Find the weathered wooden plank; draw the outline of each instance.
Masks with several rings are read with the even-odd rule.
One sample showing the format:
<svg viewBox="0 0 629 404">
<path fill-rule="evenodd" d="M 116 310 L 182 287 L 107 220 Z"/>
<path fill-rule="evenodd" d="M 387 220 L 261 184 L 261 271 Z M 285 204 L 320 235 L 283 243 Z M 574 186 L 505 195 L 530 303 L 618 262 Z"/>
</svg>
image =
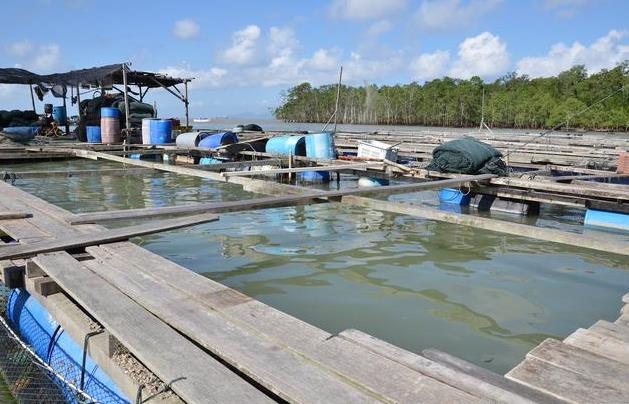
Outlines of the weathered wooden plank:
<svg viewBox="0 0 629 404">
<path fill-rule="evenodd" d="M 550 363 L 534 358 L 529 358 L 510 371 L 506 377 L 528 385 L 568 401 L 578 403 L 625 403 L 629 401 L 629 394 L 624 391 L 563 368 L 555 366 Z"/>
<path fill-rule="evenodd" d="M 220 174 L 224 177 L 241 176 L 269 175 L 274 174 L 293 173 L 313 171 L 331 171 L 354 170 L 365 170 L 368 168 L 383 168 L 383 163 L 364 163 L 362 164 L 327 165 L 323 166 L 300 167 L 281 169 L 276 169 L 258 170 L 246 171 L 224 172 Z"/>
<path fill-rule="evenodd" d="M 444 383 L 462 390 L 481 398 L 510 403 L 557 402 L 557 400 L 538 394 L 533 397 L 524 396 L 515 391 L 505 389 L 507 382 L 498 387 L 482 379 L 441 364 L 400 348 L 357 330 L 345 330 L 338 335 L 340 337 L 364 347 L 376 353 Z"/>
<path fill-rule="evenodd" d="M 33 278 L 32 282 L 34 290 L 40 295 L 46 297 L 58 293 L 62 291 L 61 287 L 52 279 L 48 277 L 41 277 L 39 278 Z"/>
<path fill-rule="evenodd" d="M 147 277 L 152 277 L 171 287 L 171 293 L 182 294 L 194 300 L 196 304 L 219 314 L 233 323 L 256 334 L 263 335 L 278 344 L 283 345 L 345 379 L 399 402 L 425 402 L 446 401 L 457 402 L 474 400 L 469 395 L 422 375 L 408 368 L 331 334 L 218 283 L 178 265 L 128 242 L 122 242 L 95 247 L 89 247 L 88 251 L 97 258 L 106 258 L 113 255 L 122 259 L 128 264 L 132 264 Z"/>
<path fill-rule="evenodd" d="M 0 212 L 0 220 L 18 219 L 22 219 L 31 217 L 33 215 L 32 214 L 28 212 L 8 211 L 3 211 L 5 212 Z"/>
<path fill-rule="evenodd" d="M 68 294 L 87 310 L 143 363 L 161 379 L 167 382 L 174 381 L 171 388 L 185 401 L 197 403 L 206 402 L 270 402 L 270 399 L 179 334 L 90 270 L 64 252 L 57 252 L 39 255 L 34 260 L 43 270 L 60 284 Z"/>
<path fill-rule="evenodd" d="M 112 284 L 156 316 L 208 350 L 281 398 L 290 402 L 334 402 L 343 403 L 359 401 L 364 402 L 378 401 L 374 397 L 370 397 L 370 392 L 362 391 L 323 369 L 316 363 L 304 359 L 288 348 L 260 336 L 246 331 L 230 321 L 205 308 L 189 297 L 176 292 L 172 286 L 145 275 L 119 258 L 101 256 L 94 260 L 85 262 L 90 269 Z"/>
<path fill-rule="evenodd" d="M 98 233 L 94 233 L 77 235 L 64 239 L 45 241 L 24 245 L 13 245 L 5 246 L 0 248 L 0 260 L 19 258 L 27 258 L 41 253 L 64 250 L 117 241 L 126 240 L 132 237 L 156 233 L 165 231 L 218 220 L 218 216 L 214 215 L 206 214 L 174 219 L 169 219 L 138 225 L 103 231 Z"/>
<path fill-rule="evenodd" d="M 527 237 L 589 249 L 624 255 L 629 255 L 629 243 L 617 241 L 600 237 L 596 237 L 566 232 L 554 229 L 544 228 L 492 219 L 471 215 L 458 214 L 439 210 L 415 204 L 399 202 L 394 202 L 351 196 L 343 196 L 342 202 L 374 209 L 426 218 L 427 219 L 440 221 L 525 237 Z"/>
<path fill-rule="evenodd" d="M 629 327 L 622 325 L 613 323 L 603 320 L 598 320 L 594 325 L 590 327 L 590 330 L 600 334 L 615 338 L 629 344 Z"/>
<path fill-rule="evenodd" d="M 564 340 L 565 343 L 571 345 L 590 351 L 598 355 L 604 356 L 617 361 L 627 364 L 629 364 L 629 345 L 623 341 L 616 338 L 600 334 L 591 330 L 579 329 Z"/>
<path fill-rule="evenodd" d="M 534 358 L 582 375 L 593 380 L 612 386 L 629 394 L 629 384 L 626 382 L 629 378 L 629 365 L 624 364 L 615 360 L 595 354 L 591 352 L 571 345 L 565 344 L 560 341 L 552 339 L 547 339 L 527 354 L 527 358 Z"/>
<path fill-rule="evenodd" d="M 63 170 L 35 171 L 20 171 L 10 172 L 20 179 L 45 178 L 53 176 L 54 177 L 72 177 L 86 175 L 93 175 L 93 174 L 114 176 L 123 175 L 133 175 L 150 173 L 156 170 L 140 167 L 131 167 L 129 168 L 109 168 L 91 169 Z"/>
<path fill-rule="evenodd" d="M 539 403 L 555 403 L 564 401 L 553 395 L 550 395 L 535 388 L 504 377 L 500 375 L 444 352 L 434 349 L 427 349 L 422 352 L 423 356 L 437 363 L 439 363 L 456 371 L 463 373 L 497 387 Z"/>
</svg>

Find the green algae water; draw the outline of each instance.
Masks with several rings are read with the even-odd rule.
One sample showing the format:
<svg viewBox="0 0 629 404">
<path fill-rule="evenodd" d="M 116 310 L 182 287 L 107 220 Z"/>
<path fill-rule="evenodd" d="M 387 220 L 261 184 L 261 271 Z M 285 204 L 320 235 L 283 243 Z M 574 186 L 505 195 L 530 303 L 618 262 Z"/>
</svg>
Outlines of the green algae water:
<svg viewBox="0 0 629 404">
<path fill-rule="evenodd" d="M 504 234 L 339 204 L 313 205 L 221 214 L 220 221 L 135 239 L 136 243 L 177 263 L 333 333 L 349 328 L 356 328 L 414 352 L 429 348 L 440 349 L 497 372 L 504 373 L 521 361 L 529 350 L 546 338 L 562 338 L 580 327 L 588 327 L 600 319 L 613 320 L 618 317 L 622 295 L 629 291 L 629 263 L 626 257 L 591 251 Z M 143 175 L 111 176 L 102 174 L 26 179 L 18 179 L 14 185 L 73 212 L 84 212 L 172 205 L 205 201 L 222 201 L 252 198 L 262 196 L 245 192 L 239 186 L 168 173 L 148 173 Z M 537 225 L 581 233 L 580 211 L 551 207 L 542 209 Z M 91 161 L 70 161 L 6 166 L 14 171 L 77 169 L 121 166 Z M 438 204 L 435 191 L 391 197 L 397 200 L 410 199 L 432 205 Z M 526 222 L 532 219 L 505 215 L 501 219 Z M 356 186 L 356 180 L 344 179 L 340 187 Z M 112 227 L 132 223 L 117 222 Z M 627 236 L 609 235 L 626 240 Z"/>
</svg>

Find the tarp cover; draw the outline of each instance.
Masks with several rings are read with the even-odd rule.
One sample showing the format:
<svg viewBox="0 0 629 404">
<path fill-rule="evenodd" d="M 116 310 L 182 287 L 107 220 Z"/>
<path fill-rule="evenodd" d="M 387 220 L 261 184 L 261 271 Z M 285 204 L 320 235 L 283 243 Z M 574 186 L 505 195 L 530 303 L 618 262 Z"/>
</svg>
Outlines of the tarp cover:
<svg viewBox="0 0 629 404">
<path fill-rule="evenodd" d="M 433 151 L 433 159 L 430 165 L 426 167 L 429 170 L 435 170 L 440 172 L 449 173 L 477 174 L 490 173 L 500 175 L 507 175 L 507 167 L 501 158 L 503 154 L 490 145 L 479 141 L 476 138 L 466 137 L 444 143 L 436 147 Z"/>
<path fill-rule="evenodd" d="M 13 68 L 8 68 L 0 69 L 0 84 L 38 84 L 74 86 L 80 85 L 101 86 L 108 86 L 112 84 L 123 84 L 122 64 L 114 64 L 110 65 L 85 69 L 75 70 L 63 73 L 57 73 L 45 75 L 39 75 L 23 69 Z M 129 85 L 139 85 L 153 88 L 163 86 L 168 87 L 188 81 L 188 79 L 174 78 L 157 73 L 134 71 L 128 71 L 127 76 L 127 81 Z"/>
</svg>

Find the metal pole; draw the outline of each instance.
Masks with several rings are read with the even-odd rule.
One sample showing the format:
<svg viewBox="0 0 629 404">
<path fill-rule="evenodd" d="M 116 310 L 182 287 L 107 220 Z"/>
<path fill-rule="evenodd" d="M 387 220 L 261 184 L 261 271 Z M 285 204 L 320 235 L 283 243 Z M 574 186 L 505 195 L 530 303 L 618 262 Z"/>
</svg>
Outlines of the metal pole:
<svg viewBox="0 0 629 404">
<path fill-rule="evenodd" d="M 184 94 L 185 100 L 184 98 L 185 109 L 186 127 L 190 126 L 189 125 L 189 110 L 188 91 L 188 83 L 187 79 L 184 83 Z"/>
<path fill-rule="evenodd" d="M 122 64 L 123 74 L 124 97 L 125 111 L 125 127 L 128 134 L 130 129 L 129 108 L 128 90 L 127 85 L 127 67 L 126 63 Z"/>
<path fill-rule="evenodd" d="M 30 90 L 31 99 L 32 103 L 33 112 L 35 112 L 36 114 L 35 102 L 33 88 L 32 84 L 29 84 Z"/>
<path fill-rule="evenodd" d="M 65 135 L 68 136 L 69 134 L 69 126 L 67 110 L 66 95 L 67 94 L 64 94 L 63 101 L 63 105 L 65 112 L 66 116 L 65 123 Z M 67 90 L 66 91 L 67 93 Z"/>
<path fill-rule="evenodd" d="M 339 79 L 337 89 L 336 102 L 335 106 L 334 121 L 334 131 L 336 134 L 337 126 L 337 122 L 340 93 L 341 84 L 342 80 L 343 67 L 341 65 L 340 70 Z"/>
</svg>

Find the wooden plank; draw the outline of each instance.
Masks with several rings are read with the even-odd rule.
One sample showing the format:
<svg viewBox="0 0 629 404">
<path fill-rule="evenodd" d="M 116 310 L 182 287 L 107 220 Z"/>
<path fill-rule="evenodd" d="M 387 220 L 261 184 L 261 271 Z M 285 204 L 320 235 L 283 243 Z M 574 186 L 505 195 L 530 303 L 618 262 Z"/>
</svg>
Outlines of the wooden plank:
<svg viewBox="0 0 629 404">
<path fill-rule="evenodd" d="M 204 214 L 174 219 L 170 219 L 132 226 L 109 230 L 105 230 L 101 232 L 72 236 L 64 239 L 45 241 L 24 245 L 13 245 L 5 246 L 0 248 L 0 260 L 31 257 L 41 253 L 64 250 L 117 241 L 126 240 L 132 237 L 156 233 L 218 220 L 218 216 L 209 214 Z"/>
<path fill-rule="evenodd" d="M 331 171 L 354 170 L 365 170 L 368 168 L 382 168 L 383 164 L 381 163 L 371 163 L 353 164 L 335 165 L 317 166 L 280 169 L 257 170 L 245 171 L 225 172 L 221 173 L 222 177 L 243 176 L 268 175 L 273 174 L 293 173 L 315 171 Z"/>
<path fill-rule="evenodd" d="M 629 395 L 626 391 L 604 384 L 585 376 L 534 358 L 529 358 L 510 371 L 506 376 L 511 379 L 538 389 L 561 399 L 577 403 L 624 403 L 629 402 Z"/>
<path fill-rule="evenodd" d="M 345 330 L 338 335 L 340 337 L 364 347 L 376 353 L 406 366 L 434 379 L 467 392 L 481 398 L 511 403 L 549 403 L 558 401 L 537 393 L 532 397 L 521 394 L 524 389 L 513 391 L 506 389 L 507 383 L 499 387 L 481 379 L 441 364 L 400 348 L 381 340 L 357 330 Z"/>
<path fill-rule="evenodd" d="M 604 190 L 594 186 L 577 186 L 570 184 L 564 184 L 547 181 L 539 181 L 519 179 L 511 177 L 507 178 L 502 177 L 490 179 L 490 183 L 498 185 L 512 186 L 514 187 L 548 191 L 552 191 L 567 194 L 579 194 L 596 198 L 605 198 L 625 201 L 629 200 L 629 186 L 626 191 L 615 189 Z"/>
<path fill-rule="evenodd" d="M 590 327 L 590 330 L 602 335 L 605 335 L 623 341 L 629 345 L 629 327 L 618 324 L 613 323 L 603 320 L 598 320 L 594 325 Z"/>
<path fill-rule="evenodd" d="M 233 323 L 258 335 L 262 335 L 278 344 L 288 347 L 299 355 L 317 363 L 328 371 L 378 394 L 389 397 L 398 402 L 441 402 L 446 401 L 457 402 L 474 400 L 469 395 L 418 373 L 408 368 L 331 334 L 198 274 L 128 242 L 121 242 L 86 249 L 96 258 L 111 259 L 112 255 L 127 264 L 131 264 L 146 277 L 152 277 L 171 287 L 171 293 L 181 294 L 194 301 L 199 306 L 219 314 Z"/>
<path fill-rule="evenodd" d="M 353 196 L 344 196 L 342 202 L 383 211 L 405 214 L 440 221 L 519 236 L 532 238 L 594 250 L 623 255 L 629 255 L 629 243 L 604 238 L 566 232 L 554 229 L 544 228 L 470 215 L 459 214 L 442 211 L 415 204 L 398 202 L 392 202 L 367 198 L 361 198 Z"/>
<path fill-rule="evenodd" d="M 119 175 L 135 175 L 149 173 L 155 171 L 154 169 L 139 167 L 135 167 L 133 168 L 104 168 L 89 170 L 91 169 L 79 170 L 61 170 L 39 171 L 11 171 L 11 174 L 13 174 L 19 179 L 45 178 L 53 176 L 54 177 L 71 177 L 96 174 L 101 175 L 108 175 L 112 176 Z"/>
<path fill-rule="evenodd" d="M 597 179 L 618 178 L 629 177 L 629 174 L 619 174 L 610 172 L 603 174 L 581 175 L 562 176 L 558 176 L 549 178 L 549 180 L 557 182 L 570 182 L 574 180 L 586 180 Z"/>
<path fill-rule="evenodd" d="M 62 290 L 60 286 L 52 279 L 48 277 L 42 277 L 38 278 L 33 278 L 32 283 L 33 281 L 33 287 L 36 292 L 42 296 L 46 297 L 53 294 L 60 293 Z"/>
<path fill-rule="evenodd" d="M 4 212 L 0 212 L 0 220 L 21 219 L 28 218 L 32 216 L 32 214 L 27 212 L 9 211 L 2 211 Z"/>
<path fill-rule="evenodd" d="M 90 313 L 144 364 L 161 379 L 166 382 L 174 381 L 171 387 L 184 401 L 197 403 L 206 402 L 224 403 L 229 402 L 271 402 L 270 399 L 186 339 L 87 268 L 64 252 L 57 252 L 40 255 L 34 259 L 37 265 L 58 282 L 69 295 Z"/>
<path fill-rule="evenodd" d="M 629 378 L 629 366 L 606 357 L 601 356 L 580 348 L 566 344 L 554 339 L 547 339 L 527 354 L 527 358 L 533 358 L 550 363 L 554 366 L 563 368 L 604 384 L 607 384 L 625 392 L 629 394 L 629 384 L 626 382 Z"/>
<path fill-rule="evenodd" d="M 248 332 L 212 311 L 206 309 L 196 301 L 180 293 L 176 293 L 172 286 L 145 275 L 122 259 L 111 256 L 107 257 L 102 256 L 94 260 L 84 262 L 88 267 L 159 318 L 252 379 L 284 400 L 291 402 L 333 402 L 337 403 L 378 401 L 368 392 L 362 391 L 323 369 L 317 364 L 301 357 L 286 347 L 255 334 Z"/>
<path fill-rule="evenodd" d="M 463 373 L 497 387 L 540 403 L 555 403 L 564 401 L 553 395 L 548 394 L 528 385 L 522 384 L 516 380 L 508 379 L 503 376 L 441 351 L 434 349 L 427 349 L 422 352 L 423 356 L 435 362 L 441 364 L 459 372 Z"/>
<path fill-rule="evenodd" d="M 605 335 L 602 335 L 594 331 L 583 329 L 579 329 L 564 340 L 565 343 L 571 345 L 590 351 L 598 355 L 607 357 L 614 360 L 627 364 L 629 364 L 629 345 L 623 341 L 616 338 Z"/>
</svg>

